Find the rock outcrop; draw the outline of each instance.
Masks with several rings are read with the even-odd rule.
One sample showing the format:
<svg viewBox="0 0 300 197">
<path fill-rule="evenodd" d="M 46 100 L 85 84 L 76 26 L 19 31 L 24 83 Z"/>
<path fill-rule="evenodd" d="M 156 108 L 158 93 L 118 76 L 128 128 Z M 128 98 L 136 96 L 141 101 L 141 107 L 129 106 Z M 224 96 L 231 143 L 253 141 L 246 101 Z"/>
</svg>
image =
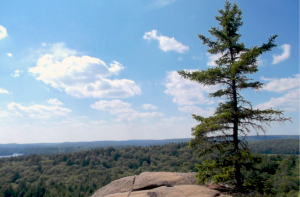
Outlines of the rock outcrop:
<svg viewBox="0 0 300 197">
<path fill-rule="evenodd" d="M 220 191 L 210 189 L 205 186 L 196 185 L 195 173 L 183 173 L 161 172 L 144 172 L 137 176 L 132 176 L 126 177 L 116 180 L 105 186 L 99 189 L 92 197 L 212 197 L 216 196 L 225 197 L 229 197 L 218 192 Z"/>
</svg>

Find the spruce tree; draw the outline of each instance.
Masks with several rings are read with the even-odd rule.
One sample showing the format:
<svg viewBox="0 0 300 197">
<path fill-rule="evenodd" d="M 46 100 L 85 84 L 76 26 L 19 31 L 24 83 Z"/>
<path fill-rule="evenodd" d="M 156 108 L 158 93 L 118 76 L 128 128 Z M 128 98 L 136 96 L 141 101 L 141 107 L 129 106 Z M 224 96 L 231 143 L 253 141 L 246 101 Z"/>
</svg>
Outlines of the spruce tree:
<svg viewBox="0 0 300 197">
<path fill-rule="evenodd" d="M 258 70 L 258 57 L 276 46 L 275 41 L 277 35 L 271 36 L 268 41 L 260 46 L 255 46 L 250 48 L 246 48 L 243 42 L 240 42 L 241 35 L 238 29 L 243 25 L 242 18 L 242 11 L 237 4 L 232 4 L 227 0 L 223 9 L 218 10 L 220 14 L 214 18 L 219 22 L 220 27 L 212 27 L 208 31 L 216 40 L 211 39 L 200 34 L 198 36 L 204 45 L 208 46 L 208 52 L 212 54 L 221 54 L 221 57 L 215 61 L 216 66 L 205 70 L 200 70 L 191 72 L 184 70 L 178 72 L 181 77 L 197 82 L 203 85 L 216 85 L 221 88 L 208 96 L 213 98 L 220 97 L 224 102 L 219 103 L 214 115 L 206 118 L 199 115 L 192 114 L 192 117 L 200 123 L 192 129 L 192 134 L 195 138 L 190 141 L 190 146 L 197 149 L 199 156 L 214 152 L 218 152 L 219 156 L 206 161 L 196 167 L 200 170 L 197 176 L 200 182 L 214 181 L 215 182 L 223 182 L 230 181 L 238 190 L 242 190 L 245 182 L 241 173 L 242 169 L 248 169 L 252 167 L 254 163 L 259 162 L 257 158 L 251 155 L 245 138 L 239 138 L 239 136 L 246 136 L 250 131 L 255 130 L 257 134 L 266 132 L 266 126 L 270 126 L 273 121 L 281 123 L 291 119 L 282 116 L 284 111 L 269 109 L 262 110 L 253 108 L 250 101 L 246 100 L 241 93 L 242 90 L 249 89 L 258 90 L 262 88 L 264 84 L 258 81 L 254 81 L 248 78 L 249 74 L 255 74 Z"/>
</svg>

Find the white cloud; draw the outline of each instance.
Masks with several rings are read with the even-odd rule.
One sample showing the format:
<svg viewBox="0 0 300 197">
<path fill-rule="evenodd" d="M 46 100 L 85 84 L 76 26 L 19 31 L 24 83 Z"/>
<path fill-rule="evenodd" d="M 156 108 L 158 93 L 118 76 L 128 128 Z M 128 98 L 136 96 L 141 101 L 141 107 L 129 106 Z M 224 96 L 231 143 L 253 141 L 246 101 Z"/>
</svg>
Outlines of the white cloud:
<svg viewBox="0 0 300 197">
<path fill-rule="evenodd" d="M 4 27 L 0 25 L 0 39 L 2 39 L 6 37 L 8 35 L 7 32 L 6 28 L 4 28 Z"/>
<path fill-rule="evenodd" d="M 9 92 L 7 90 L 0 88 L 0 94 L 9 94 Z"/>
<path fill-rule="evenodd" d="M 58 106 L 62 105 L 64 104 L 57 99 L 55 98 L 51 99 L 50 98 L 47 102 L 47 103 Z"/>
<path fill-rule="evenodd" d="M 223 55 L 218 53 L 219 54 L 212 54 L 208 53 L 206 54 L 208 59 L 207 66 L 216 66 L 218 65 L 214 62 L 217 60 Z"/>
<path fill-rule="evenodd" d="M 20 70 L 15 70 L 13 74 L 10 75 L 13 77 L 19 77 L 20 75 L 20 73 L 24 72 Z"/>
<path fill-rule="evenodd" d="M 102 120 L 100 121 L 89 121 L 89 123 L 95 125 L 99 125 L 105 123 L 107 121 Z"/>
<path fill-rule="evenodd" d="M 270 101 L 257 105 L 255 108 L 261 109 L 274 108 L 282 109 L 286 111 L 298 111 L 299 109 L 299 89 L 295 89 L 295 90 L 290 91 L 285 94 L 281 97 L 275 98 L 271 98 Z"/>
<path fill-rule="evenodd" d="M 167 89 L 163 92 L 168 95 L 173 96 L 173 102 L 182 105 L 206 104 L 213 104 L 213 101 L 208 99 L 207 97 L 207 93 L 210 93 L 216 91 L 216 86 L 204 86 L 198 83 L 191 81 L 187 79 L 181 78 L 177 71 L 176 71 L 167 72 L 166 82 L 165 85 Z"/>
<path fill-rule="evenodd" d="M 157 109 L 157 107 L 153 105 L 149 104 L 145 104 L 144 103 L 143 108 L 147 110 L 152 110 Z"/>
<path fill-rule="evenodd" d="M 184 119 L 185 121 L 186 117 L 172 117 L 168 118 L 163 118 L 162 120 L 165 122 L 170 122 L 170 123 L 183 121 Z"/>
<path fill-rule="evenodd" d="M 269 83 L 264 86 L 263 89 L 264 90 L 276 92 L 282 92 L 291 89 L 299 87 L 299 74 L 295 75 L 294 76 L 294 77 L 283 78 L 279 79 L 275 78 L 267 78 L 261 77 L 261 79 L 265 81 L 269 81 Z"/>
<path fill-rule="evenodd" d="M 169 51 L 175 51 L 179 53 L 183 53 L 189 50 L 189 47 L 182 44 L 174 39 L 174 37 L 170 38 L 165 36 L 158 36 L 157 34 L 157 30 L 153 30 L 149 32 L 145 32 L 143 39 L 145 39 L 149 41 L 153 40 L 157 40 L 159 43 L 159 48 L 164 51 L 166 52 Z"/>
<path fill-rule="evenodd" d="M 199 104 L 210 105 L 214 104 L 214 101 L 208 99 L 208 93 L 214 92 L 217 90 L 217 86 L 204 86 L 198 83 L 191 81 L 187 79 L 181 78 L 177 71 L 172 71 L 167 73 L 166 82 L 165 86 L 168 89 L 163 92 L 167 94 L 173 96 L 173 102 L 179 104 L 178 111 L 184 112 L 192 114 L 196 114 L 204 116 L 211 116 L 214 112 L 214 107 L 206 107 L 205 109 L 195 106 Z M 186 70 L 189 71 L 194 71 L 192 70 Z"/>
<path fill-rule="evenodd" d="M 277 64 L 289 58 L 290 54 L 291 47 L 289 44 L 285 44 L 280 47 L 283 49 L 283 53 L 280 55 L 273 55 L 273 60 L 272 64 Z"/>
<path fill-rule="evenodd" d="M 5 54 L 9 57 L 13 57 L 12 53 L 7 53 Z"/>
<path fill-rule="evenodd" d="M 29 68 L 29 72 L 34 75 L 37 80 L 40 80 L 54 88 L 65 91 L 68 94 L 72 96 L 81 98 L 85 97 L 104 98 L 121 98 L 133 96 L 141 93 L 140 87 L 133 81 L 128 79 L 111 79 L 107 78 L 114 75 L 118 75 L 120 71 L 125 68 L 118 62 L 114 61 L 108 67 L 102 60 L 88 56 L 84 56 L 80 57 L 76 56 L 77 52 L 66 48 L 61 42 L 56 44 L 51 44 L 50 53 L 45 54 L 40 57 L 37 62 L 37 67 Z"/>
<path fill-rule="evenodd" d="M 263 89 L 263 90 L 280 93 L 284 93 L 284 95 L 276 98 L 272 98 L 267 102 L 262 103 L 257 105 L 256 108 L 262 109 L 273 108 L 277 108 L 282 109 L 288 111 L 298 111 L 299 109 L 299 74 L 298 74 L 293 77 L 284 78 L 278 79 L 274 79 L 266 78 L 262 77 L 262 80 L 269 81 L 269 82 Z"/>
<path fill-rule="evenodd" d="M 90 106 L 93 108 L 102 111 L 108 111 L 112 114 L 115 114 L 128 113 L 132 112 L 131 105 L 130 103 L 124 102 L 120 100 L 111 100 L 113 101 L 100 100 L 100 101 L 95 103 Z"/>
<path fill-rule="evenodd" d="M 117 117 L 116 121 L 122 121 L 124 120 L 131 121 L 138 118 L 143 118 L 141 119 L 149 118 L 157 116 L 161 116 L 163 115 L 162 113 L 154 112 L 148 112 L 144 113 L 133 110 L 130 103 L 124 102 L 120 100 L 111 100 L 113 101 L 99 100 L 101 101 L 95 103 L 91 105 L 91 109 L 92 108 L 102 111 L 107 111 L 111 113 L 109 114 L 117 115 L 118 119 Z"/>
<path fill-rule="evenodd" d="M 48 119 L 55 116 L 65 116 L 69 114 L 69 113 L 73 111 L 69 109 L 56 106 L 52 106 L 38 105 L 32 105 L 27 107 L 17 103 L 15 103 L 14 102 L 7 105 L 8 109 L 23 115 L 27 115 L 32 118 L 37 118 Z"/>
<path fill-rule="evenodd" d="M 215 108 L 211 107 L 206 107 L 205 109 L 195 106 L 179 106 L 179 111 L 180 111 L 192 114 L 200 115 L 206 117 L 213 115 L 215 111 Z"/>
<path fill-rule="evenodd" d="M 11 114 L 5 111 L 0 111 L 0 116 L 1 118 L 6 117 L 7 117 Z"/>
</svg>

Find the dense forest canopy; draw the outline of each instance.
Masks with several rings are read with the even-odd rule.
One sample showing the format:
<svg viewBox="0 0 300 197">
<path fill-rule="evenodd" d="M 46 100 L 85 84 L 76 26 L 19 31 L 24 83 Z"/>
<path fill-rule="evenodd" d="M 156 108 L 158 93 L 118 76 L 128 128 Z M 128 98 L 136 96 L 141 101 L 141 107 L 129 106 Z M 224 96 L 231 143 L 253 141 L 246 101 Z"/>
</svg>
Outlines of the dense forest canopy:
<svg viewBox="0 0 300 197">
<path fill-rule="evenodd" d="M 127 147 L 118 149 L 113 147 L 97 149 L 73 153 L 69 153 L 49 155 L 37 155 L 37 154 L 0 159 L 0 197 L 9 196 L 13 197 L 24 196 L 76 196 L 80 197 L 89 196 L 101 187 L 116 179 L 127 176 L 140 174 L 141 172 L 148 171 L 192 172 L 196 171 L 195 165 L 209 158 L 214 158 L 218 155 L 213 154 L 200 158 L 196 158 L 192 149 L 188 148 L 188 143 L 171 143 L 171 144 L 142 147 L 138 146 Z M 245 174 L 252 182 L 247 183 L 258 192 L 267 194 L 271 196 L 281 196 L 284 194 L 296 195 L 299 188 L 299 157 L 291 155 L 264 155 L 262 158 L 262 163 L 257 165 L 257 174 Z M 290 144 L 289 141 L 277 142 L 284 143 Z M 275 145 L 272 150 L 277 150 Z"/>
</svg>

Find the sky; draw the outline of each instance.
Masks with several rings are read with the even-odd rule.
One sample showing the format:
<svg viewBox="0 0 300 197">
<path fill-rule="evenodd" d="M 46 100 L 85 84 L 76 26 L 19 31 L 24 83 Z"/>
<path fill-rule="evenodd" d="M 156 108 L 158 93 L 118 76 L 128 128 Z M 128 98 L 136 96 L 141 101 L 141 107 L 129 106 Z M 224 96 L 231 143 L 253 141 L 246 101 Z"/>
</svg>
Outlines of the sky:
<svg viewBox="0 0 300 197">
<path fill-rule="evenodd" d="M 198 37 L 199 33 L 211 38 L 207 30 L 218 25 L 214 17 L 224 6 L 224 1 L 218 0 L 211 1 L 207 0 L 198 1 L 190 0 L 124 0 L 54 1 L 27 0 L 29 1 L 2 1 L 0 10 L 0 143 L 33 143 L 144 139 L 191 138 L 191 128 L 198 123 L 192 119 L 191 114 L 196 114 L 207 117 L 212 115 L 220 99 L 209 99 L 208 94 L 215 91 L 218 87 L 204 86 L 180 77 L 176 72 L 180 70 L 203 70 L 214 67 L 218 54 L 213 55 L 208 53 L 207 48 Z M 293 121 L 280 125 L 276 123 L 268 127 L 267 135 L 299 135 L 299 1 L 265 0 L 256 0 L 248 1 L 236 0 L 243 12 L 243 25 L 239 31 L 242 35 L 241 40 L 249 48 L 266 43 L 269 37 L 275 34 L 280 35 L 276 40 L 277 47 L 259 57 L 259 71 L 248 77 L 266 83 L 261 91 L 246 90 L 241 93 L 256 108 L 264 109 L 269 108 L 284 110 L 284 116 L 291 117 Z M 255 130 L 248 135 L 257 135 Z"/>
</svg>

